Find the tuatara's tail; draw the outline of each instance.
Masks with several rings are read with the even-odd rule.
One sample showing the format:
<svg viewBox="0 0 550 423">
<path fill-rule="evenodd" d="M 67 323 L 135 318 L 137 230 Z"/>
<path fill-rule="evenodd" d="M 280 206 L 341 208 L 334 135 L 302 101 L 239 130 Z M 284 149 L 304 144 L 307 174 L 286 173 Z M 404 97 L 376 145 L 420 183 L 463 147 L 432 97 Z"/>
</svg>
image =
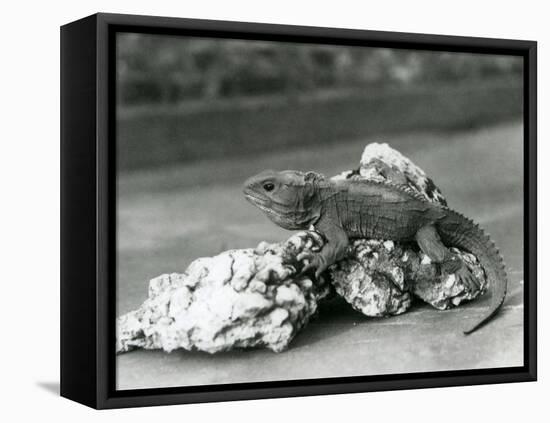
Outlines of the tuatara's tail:
<svg viewBox="0 0 550 423">
<path fill-rule="evenodd" d="M 440 221 L 438 227 L 441 237 L 444 243 L 449 246 L 454 246 L 472 253 L 478 258 L 486 276 L 491 294 L 491 304 L 480 320 L 474 325 L 464 330 L 464 334 L 470 334 L 486 323 L 492 317 L 498 312 L 505 299 L 507 288 L 507 277 L 502 257 L 499 252 L 494 243 L 486 233 L 476 224 L 471 220 L 456 212 L 449 210 L 447 217 Z"/>
</svg>

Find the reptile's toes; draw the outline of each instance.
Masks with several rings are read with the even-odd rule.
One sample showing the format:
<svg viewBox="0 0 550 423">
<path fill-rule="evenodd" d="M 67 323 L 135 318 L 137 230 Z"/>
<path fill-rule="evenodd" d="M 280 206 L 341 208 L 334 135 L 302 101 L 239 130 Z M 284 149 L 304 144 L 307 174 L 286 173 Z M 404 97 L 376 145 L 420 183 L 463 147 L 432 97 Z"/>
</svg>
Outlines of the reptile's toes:
<svg viewBox="0 0 550 423">
<path fill-rule="evenodd" d="M 481 289 L 481 285 L 480 283 L 475 276 L 471 273 L 470 274 L 474 287 L 475 290 L 479 290 Z"/>
<path fill-rule="evenodd" d="M 313 254 L 312 253 L 307 251 L 303 251 L 296 256 L 297 261 L 301 261 L 305 259 L 310 259 L 308 260 L 312 261 Z"/>
<path fill-rule="evenodd" d="M 469 271 L 468 274 L 470 282 L 471 288 L 472 289 L 475 291 L 481 290 L 480 289 L 480 284 L 476 277 L 475 277 L 471 271 Z"/>
<path fill-rule="evenodd" d="M 480 284 L 468 268 L 464 266 L 464 267 L 460 269 L 457 273 L 460 279 L 465 286 L 465 287 L 468 291 L 473 293 L 474 292 L 478 291 L 480 288 Z"/>
<path fill-rule="evenodd" d="M 314 266 L 313 262 L 311 262 L 304 265 L 301 270 L 298 274 L 298 276 L 302 276 L 303 275 L 309 271 L 315 268 L 315 264 Z"/>
<path fill-rule="evenodd" d="M 455 256 L 452 257 L 452 258 L 448 260 L 441 263 L 439 267 L 441 272 L 447 274 L 452 274 L 461 271 L 464 266 L 464 264 L 461 259 Z"/>
<path fill-rule="evenodd" d="M 315 277 L 318 279 L 323 272 L 327 269 L 327 266 L 323 265 L 319 265 L 321 266 L 318 266 L 316 271 L 315 273 Z"/>
</svg>

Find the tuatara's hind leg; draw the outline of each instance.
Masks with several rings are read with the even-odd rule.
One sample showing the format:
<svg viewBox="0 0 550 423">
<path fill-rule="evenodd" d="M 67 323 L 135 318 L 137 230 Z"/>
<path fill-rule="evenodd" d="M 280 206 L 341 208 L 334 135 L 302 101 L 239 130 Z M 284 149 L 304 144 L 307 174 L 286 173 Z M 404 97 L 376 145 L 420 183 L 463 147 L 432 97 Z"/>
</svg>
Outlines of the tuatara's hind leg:
<svg viewBox="0 0 550 423">
<path fill-rule="evenodd" d="M 461 259 L 450 251 L 442 242 L 435 226 L 431 225 L 426 225 L 418 230 L 416 236 L 416 240 L 421 250 L 434 262 L 439 264 L 441 271 L 447 274 L 455 274 L 459 278 L 469 291 L 475 291 L 480 289 L 479 283 Z"/>
</svg>

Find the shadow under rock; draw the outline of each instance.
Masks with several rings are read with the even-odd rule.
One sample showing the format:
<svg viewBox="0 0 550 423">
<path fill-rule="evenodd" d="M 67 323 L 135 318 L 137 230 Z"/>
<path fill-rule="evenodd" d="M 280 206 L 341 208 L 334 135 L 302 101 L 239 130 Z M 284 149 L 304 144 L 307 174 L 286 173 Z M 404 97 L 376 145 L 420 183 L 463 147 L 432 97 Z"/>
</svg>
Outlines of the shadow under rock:
<svg viewBox="0 0 550 423">
<path fill-rule="evenodd" d="M 349 331 L 353 330 L 355 325 L 363 323 L 369 318 L 352 308 L 350 304 L 340 297 L 336 297 L 324 301 L 320 304 L 317 316 L 313 318 L 307 326 L 298 334 L 289 347 L 290 351 L 311 346 L 321 342 L 326 342 L 330 339 L 339 336 Z"/>
</svg>

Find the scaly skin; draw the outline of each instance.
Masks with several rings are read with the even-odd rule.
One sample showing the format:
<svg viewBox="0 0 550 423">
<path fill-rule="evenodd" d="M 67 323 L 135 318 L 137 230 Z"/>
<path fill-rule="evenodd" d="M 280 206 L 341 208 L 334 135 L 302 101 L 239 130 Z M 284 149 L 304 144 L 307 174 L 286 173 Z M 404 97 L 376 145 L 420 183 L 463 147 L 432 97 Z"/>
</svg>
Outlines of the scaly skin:
<svg viewBox="0 0 550 423">
<path fill-rule="evenodd" d="M 327 242 L 319 253 L 309 253 L 297 259 L 308 258 L 309 262 L 304 271 L 314 268 L 317 277 L 329 266 L 345 256 L 350 239 L 359 238 L 401 241 L 416 241 L 423 252 L 433 261 L 440 264 L 442 271 L 446 273 L 455 273 L 469 290 L 479 289 L 478 283 L 463 262 L 446 247 L 456 247 L 470 252 L 479 258 L 492 291 L 492 302 L 487 311 L 475 325 L 464 330 L 465 334 L 471 333 L 488 321 L 500 308 L 506 295 L 507 278 L 502 259 L 494 244 L 473 221 L 443 206 L 429 202 L 422 196 L 406 187 L 370 181 L 328 181 L 321 175 L 312 172 L 286 171 L 265 171 L 247 180 L 244 186 L 246 199 L 262 210 L 277 225 L 290 230 L 303 230 L 312 226 L 326 238 Z"/>
</svg>

